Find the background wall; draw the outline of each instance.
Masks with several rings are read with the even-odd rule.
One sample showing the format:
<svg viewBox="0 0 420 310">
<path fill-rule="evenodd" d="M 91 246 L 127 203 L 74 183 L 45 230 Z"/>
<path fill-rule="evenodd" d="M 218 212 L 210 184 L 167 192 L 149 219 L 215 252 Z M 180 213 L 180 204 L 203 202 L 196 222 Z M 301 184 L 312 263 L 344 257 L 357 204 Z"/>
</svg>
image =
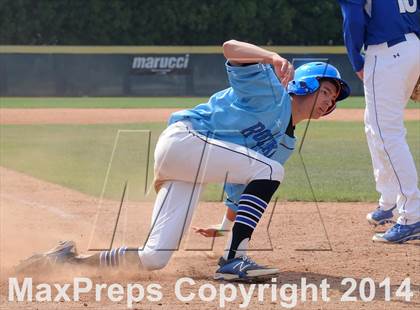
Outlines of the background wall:
<svg viewBox="0 0 420 310">
<path fill-rule="evenodd" d="M 53 48 L 34 48 L 11 47 L 0 52 L 0 96 L 127 96 L 206 96 L 229 86 L 225 70 L 225 59 L 221 53 L 219 47 L 210 47 L 199 49 L 180 47 L 176 49 L 148 48 L 141 48 L 133 50 L 120 48 L 97 49 L 93 48 L 88 52 L 80 48 L 67 47 L 58 51 Z M 317 59 L 328 61 L 339 69 L 343 77 L 350 85 L 353 91 L 351 95 L 363 95 L 362 84 L 354 74 L 346 54 L 339 52 L 345 48 L 336 47 L 300 48 L 287 47 L 283 50 L 279 48 L 272 48 L 291 61 L 298 67 L 301 63 Z M 136 57 L 141 57 L 137 63 L 141 68 L 133 68 L 133 64 Z M 179 58 L 178 64 L 180 68 L 176 68 L 176 63 Z"/>
</svg>

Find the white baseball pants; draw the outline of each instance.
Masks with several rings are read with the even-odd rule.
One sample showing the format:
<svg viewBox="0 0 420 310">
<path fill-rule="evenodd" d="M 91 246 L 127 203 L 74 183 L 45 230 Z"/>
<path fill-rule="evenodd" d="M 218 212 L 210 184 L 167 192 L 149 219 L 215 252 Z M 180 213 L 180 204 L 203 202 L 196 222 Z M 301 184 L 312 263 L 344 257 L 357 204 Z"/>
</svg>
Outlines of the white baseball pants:
<svg viewBox="0 0 420 310">
<path fill-rule="evenodd" d="M 368 144 L 372 159 L 376 188 L 380 195 L 379 205 L 385 210 L 397 205 L 399 215 L 398 224 L 412 224 L 420 220 L 420 192 L 418 188 L 418 178 L 415 164 L 406 140 L 406 130 L 404 126 L 404 110 L 416 82 L 420 74 L 420 41 L 415 34 L 406 34 L 406 40 L 390 48 L 386 43 L 368 46 L 366 53 L 364 72 L 364 87 L 366 103 L 365 118 L 365 130 Z"/>
<path fill-rule="evenodd" d="M 221 183 L 226 182 L 230 183 L 245 184 L 257 179 L 263 179 L 283 181 L 284 169 L 281 164 L 243 146 L 210 138 L 193 131 L 189 122 L 178 122 L 169 126 L 160 136 L 155 151 L 155 178 L 165 181 L 158 193 L 155 203 L 152 217 L 151 232 L 143 248 L 138 251 L 142 265 L 149 270 L 160 269 L 166 266 L 173 252 L 179 249 L 183 234 L 187 231 L 190 225 L 193 213 L 198 203 L 203 184 L 214 182 Z"/>
</svg>

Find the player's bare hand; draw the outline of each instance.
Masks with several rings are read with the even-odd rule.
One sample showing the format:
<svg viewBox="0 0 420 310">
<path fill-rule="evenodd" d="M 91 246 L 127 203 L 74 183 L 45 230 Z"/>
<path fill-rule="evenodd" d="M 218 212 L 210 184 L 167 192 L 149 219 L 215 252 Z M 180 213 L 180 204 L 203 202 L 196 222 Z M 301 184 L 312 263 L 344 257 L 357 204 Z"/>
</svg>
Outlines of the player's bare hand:
<svg viewBox="0 0 420 310">
<path fill-rule="evenodd" d="M 274 68 L 275 72 L 281 83 L 284 87 L 287 87 L 288 82 L 292 80 L 294 77 L 294 68 L 292 64 L 286 59 L 275 53 L 272 57 L 272 64 Z"/>
<path fill-rule="evenodd" d="M 363 69 L 357 72 L 356 73 L 356 74 L 362 82 L 364 79 L 364 70 Z"/>
<path fill-rule="evenodd" d="M 205 237 L 219 237 L 224 235 L 224 231 L 222 231 L 219 227 L 215 226 L 213 226 L 206 228 L 192 227 L 195 232 Z"/>
</svg>

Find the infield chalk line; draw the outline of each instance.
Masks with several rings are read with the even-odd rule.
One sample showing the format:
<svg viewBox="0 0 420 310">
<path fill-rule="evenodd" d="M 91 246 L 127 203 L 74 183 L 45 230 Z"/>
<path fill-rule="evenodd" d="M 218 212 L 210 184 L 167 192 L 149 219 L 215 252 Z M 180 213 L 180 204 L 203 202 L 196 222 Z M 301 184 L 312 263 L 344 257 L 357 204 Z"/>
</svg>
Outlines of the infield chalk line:
<svg viewBox="0 0 420 310">
<path fill-rule="evenodd" d="M 66 212 L 62 210 L 57 207 L 52 206 L 43 204 L 36 202 L 23 199 L 20 199 L 8 194 L 0 193 L 0 198 L 1 200 L 5 199 L 17 203 L 31 207 L 44 209 L 60 217 L 67 219 L 72 219 L 76 218 L 76 216 L 72 214 Z"/>
</svg>

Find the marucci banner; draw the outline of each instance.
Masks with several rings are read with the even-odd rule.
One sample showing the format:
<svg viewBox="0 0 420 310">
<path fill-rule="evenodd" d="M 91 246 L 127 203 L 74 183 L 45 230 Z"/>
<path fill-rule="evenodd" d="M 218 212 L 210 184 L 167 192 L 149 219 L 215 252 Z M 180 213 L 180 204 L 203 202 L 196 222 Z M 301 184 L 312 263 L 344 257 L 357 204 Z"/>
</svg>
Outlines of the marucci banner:
<svg viewBox="0 0 420 310">
<path fill-rule="evenodd" d="M 187 74 L 190 72 L 189 67 L 189 54 L 186 54 L 182 56 L 167 55 L 163 56 L 139 56 L 133 57 L 131 71 L 131 73 L 138 74 Z"/>
</svg>

